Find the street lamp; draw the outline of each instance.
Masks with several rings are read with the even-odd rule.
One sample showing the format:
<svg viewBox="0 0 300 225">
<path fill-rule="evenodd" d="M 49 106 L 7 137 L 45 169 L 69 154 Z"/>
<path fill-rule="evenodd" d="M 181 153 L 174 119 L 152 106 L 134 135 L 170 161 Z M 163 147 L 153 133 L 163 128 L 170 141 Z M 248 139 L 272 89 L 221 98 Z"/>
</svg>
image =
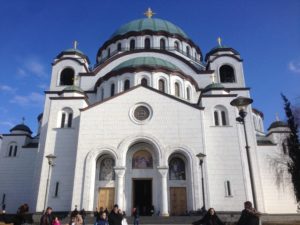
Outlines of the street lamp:
<svg viewBox="0 0 300 225">
<path fill-rule="evenodd" d="M 44 203 L 44 212 L 46 209 L 46 205 L 48 193 L 49 180 L 51 167 L 54 166 L 54 160 L 56 157 L 56 156 L 52 154 L 48 154 L 50 155 L 44 156 L 47 158 L 49 167 L 48 171 L 48 175 L 47 180 L 46 189 Z"/>
<path fill-rule="evenodd" d="M 201 168 L 201 175 L 202 191 L 203 205 L 202 209 L 205 211 L 206 211 L 205 200 L 204 184 L 203 168 L 203 161 L 206 156 L 205 154 L 201 153 L 200 153 L 196 155 L 199 159 L 199 163 Z"/>
<path fill-rule="evenodd" d="M 247 159 L 250 177 L 251 188 L 253 199 L 253 203 L 255 209 L 257 207 L 256 194 L 255 190 L 253 173 L 251 160 L 250 153 L 250 147 L 248 143 L 247 131 L 246 130 L 245 118 L 247 114 L 246 110 L 248 105 L 249 105 L 254 101 L 250 98 L 244 97 L 242 97 L 241 96 L 236 98 L 230 102 L 231 105 L 237 107 L 237 108 L 239 111 L 239 117 L 236 118 L 236 122 L 237 121 L 242 124 L 243 124 L 245 139 L 246 147 L 245 145 L 247 155 Z"/>
</svg>

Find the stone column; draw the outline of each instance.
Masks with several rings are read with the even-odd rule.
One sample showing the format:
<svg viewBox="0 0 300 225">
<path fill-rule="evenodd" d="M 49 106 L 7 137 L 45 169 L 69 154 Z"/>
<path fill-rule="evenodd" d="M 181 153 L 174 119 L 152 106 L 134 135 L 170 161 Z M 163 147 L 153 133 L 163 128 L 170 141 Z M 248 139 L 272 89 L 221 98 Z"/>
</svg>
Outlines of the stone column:
<svg viewBox="0 0 300 225">
<path fill-rule="evenodd" d="M 124 182 L 125 168 L 123 167 L 116 167 L 114 168 L 116 176 L 117 190 L 116 201 L 119 206 L 120 209 L 124 210 L 124 206 L 123 202 L 124 196 Z"/>
<path fill-rule="evenodd" d="M 161 205 L 161 209 L 160 209 L 162 217 L 163 216 L 169 216 L 168 201 L 168 192 L 167 181 L 168 167 L 158 167 L 158 172 L 160 173 L 161 179 Z"/>
</svg>

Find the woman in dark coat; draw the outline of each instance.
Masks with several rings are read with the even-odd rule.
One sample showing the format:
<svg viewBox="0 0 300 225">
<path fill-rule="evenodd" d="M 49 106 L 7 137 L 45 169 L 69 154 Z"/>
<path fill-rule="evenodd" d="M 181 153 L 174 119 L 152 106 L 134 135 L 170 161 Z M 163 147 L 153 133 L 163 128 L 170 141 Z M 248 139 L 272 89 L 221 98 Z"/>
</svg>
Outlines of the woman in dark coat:
<svg viewBox="0 0 300 225">
<path fill-rule="evenodd" d="M 214 209 L 215 208 L 210 208 L 202 219 L 192 223 L 194 225 L 224 225 L 224 224 L 219 218 L 216 214 L 216 213 Z"/>
<path fill-rule="evenodd" d="M 241 216 L 237 224 L 238 225 L 259 225 L 259 218 L 261 214 L 255 210 L 252 206 L 252 203 L 250 201 L 246 201 L 244 204 L 244 209 L 241 214 Z"/>
</svg>

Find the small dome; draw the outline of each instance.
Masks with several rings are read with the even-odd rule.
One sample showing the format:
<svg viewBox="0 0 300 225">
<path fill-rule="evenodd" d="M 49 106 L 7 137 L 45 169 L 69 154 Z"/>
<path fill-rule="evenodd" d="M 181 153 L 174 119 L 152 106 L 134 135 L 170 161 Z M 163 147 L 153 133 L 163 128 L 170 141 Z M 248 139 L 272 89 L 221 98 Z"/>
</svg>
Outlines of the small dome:
<svg viewBox="0 0 300 225">
<path fill-rule="evenodd" d="M 188 37 L 184 31 L 180 28 L 172 23 L 168 21 L 156 18 L 142 18 L 144 19 L 140 19 L 134 20 L 124 25 L 119 28 L 112 34 L 111 38 L 116 36 L 125 34 L 129 32 L 138 32 L 147 30 L 156 31 L 154 32 L 162 31 L 167 32 L 173 34 L 177 34 L 185 38 L 189 38 Z"/>
<path fill-rule="evenodd" d="M 74 85 L 70 85 L 72 86 L 69 86 L 63 89 L 63 91 L 71 92 L 74 91 L 82 93 L 84 93 L 84 89 L 83 91 L 80 87 Z"/>
<path fill-rule="evenodd" d="M 289 126 L 284 122 L 282 121 L 276 121 L 272 123 L 268 129 L 268 130 L 281 127 L 285 127 L 285 128 Z"/>
<path fill-rule="evenodd" d="M 217 52 L 224 51 L 222 52 L 229 51 L 230 51 L 234 53 L 234 55 L 240 55 L 240 53 L 234 49 L 230 47 L 223 45 L 221 46 L 217 46 L 213 48 L 207 53 L 205 57 L 205 61 L 207 61 L 208 60 L 210 56 Z"/>
<path fill-rule="evenodd" d="M 148 66 L 156 68 L 158 67 L 162 67 L 166 68 L 170 70 L 175 70 L 179 71 L 180 70 L 178 67 L 171 63 L 165 60 L 159 58 L 151 57 L 138 57 L 126 61 L 120 64 L 112 70 L 115 71 L 124 68 L 128 67 L 133 68 L 141 66 Z"/>
<path fill-rule="evenodd" d="M 63 51 L 55 57 L 57 58 L 55 59 L 58 59 L 62 57 L 64 55 L 76 55 L 81 56 L 81 57 L 86 59 L 88 62 L 89 63 L 90 63 L 89 58 L 81 51 L 77 49 L 73 48 L 68 48 L 70 49 L 67 49 Z"/>
<path fill-rule="evenodd" d="M 15 131 L 24 131 L 29 133 L 32 134 L 32 132 L 29 127 L 23 124 L 19 124 L 17 125 L 10 130 L 10 132 Z"/>
<path fill-rule="evenodd" d="M 208 85 L 203 89 L 203 92 L 205 92 L 212 89 L 225 89 L 225 87 L 220 83 L 212 83 Z"/>
</svg>

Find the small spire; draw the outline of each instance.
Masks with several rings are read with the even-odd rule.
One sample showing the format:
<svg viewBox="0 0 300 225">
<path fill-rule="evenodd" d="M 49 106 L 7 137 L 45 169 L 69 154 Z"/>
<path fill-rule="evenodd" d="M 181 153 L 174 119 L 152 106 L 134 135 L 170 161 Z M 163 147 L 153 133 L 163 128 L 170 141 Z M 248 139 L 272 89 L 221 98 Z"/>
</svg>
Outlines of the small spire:
<svg viewBox="0 0 300 225">
<path fill-rule="evenodd" d="M 155 13 L 153 12 L 149 6 L 148 10 L 143 14 L 148 18 L 153 18 L 151 17 L 157 13 Z"/>
<path fill-rule="evenodd" d="M 276 121 L 280 121 L 280 119 L 278 113 L 276 113 Z"/>
<path fill-rule="evenodd" d="M 76 39 L 74 42 L 74 49 L 78 49 L 77 48 L 78 43 Z"/>
<path fill-rule="evenodd" d="M 215 73 L 213 73 L 211 74 L 212 82 L 213 83 L 215 83 L 215 79 L 216 77 Z"/>
<path fill-rule="evenodd" d="M 25 122 L 25 117 L 23 115 L 22 119 L 22 123 L 24 126 Z"/>
<path fill-rule="evenodd" d="M 222 47 L 222 41 L 221 37 L 218 37 L 217 40 L 219 47 Z"/>
</svg>

